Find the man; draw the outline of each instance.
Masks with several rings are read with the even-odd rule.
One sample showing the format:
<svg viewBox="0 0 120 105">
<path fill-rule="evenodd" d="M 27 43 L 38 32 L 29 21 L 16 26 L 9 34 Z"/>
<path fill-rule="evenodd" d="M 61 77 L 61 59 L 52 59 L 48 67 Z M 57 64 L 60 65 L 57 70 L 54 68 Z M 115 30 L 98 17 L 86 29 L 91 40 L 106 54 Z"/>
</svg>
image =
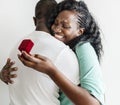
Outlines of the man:
<svg viewBox="0 0 120 105">
<path fill-rule="evenodd" d="M 50 79 L 50 77 L 42 73 L 36 71 L 30 68 L 24 66 L 18 59 L 17 54 L 19 53 L 18 48 L 19 44 L 20 46 L 21 40 L 14 48 L 11 53 L 10 56 L 11 59 L 15 61 L 15 67 L 18 67 L 18 69 L 14 74 L 10 74 L 10 72 L 15 71 L 15 68 L 9 70 L 7 74 L 10 75 L 6 81 L 3 79 L 5 78 L 4 67 L 1 73 L 1 78 L 4 82 L 9 83 L 9 79 L 10 81 L 10 83 L 14 80 L 14 84 L 13 84 L 9 84 L 10 100 L 10 105 L 59 105 L 60 103 L 58 99 L 59 95 L 59 93 L 58 95 L 59 90 L 58 86 Z M 35 14 L 34 21 L 36 28 L 36 30 L 29 35 L 24 38 L 25 39 L 29 39 L 33 41 L 34 43 L 34 45 L 30 53 L 33 54 L 40 54 L 47 57 L 53 61 L 57 68 L 75 84 L 79 84 L 79 69 L 77 59 L 74 53 L 69 48 L 69 47 L 64 44 L 60 41 L 59 41 L 49 34 L 49 31 L 46 26 L 46 19 L 47 19 L 49 15 L 48 14 L 56 4 L 57 3 L 53 0 L 40 0 L 37 4 L 35 10 Z M 10 67 L 14 64 L 8 60 L 8 65 L 5 66 Z M 16 77 L 15 74 L 18 76 L 12 80 L 9 78 Z M 70 74 L 68 73 L 71 72 Z"/>
</svg>

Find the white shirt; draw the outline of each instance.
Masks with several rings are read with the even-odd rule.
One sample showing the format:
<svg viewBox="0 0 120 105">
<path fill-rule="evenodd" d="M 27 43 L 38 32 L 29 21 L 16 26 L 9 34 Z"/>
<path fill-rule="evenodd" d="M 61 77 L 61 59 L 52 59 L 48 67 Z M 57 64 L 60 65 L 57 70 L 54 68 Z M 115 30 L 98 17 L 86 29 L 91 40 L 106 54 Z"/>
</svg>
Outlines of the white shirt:
<svg viewBox="0 0 120 105">
<path fill-rule="evenodd" d="M 22 64 L 16 55 L 21 52 L 18 49 L 18 47 L 22 40 L 21 40 L 12 51 L 9 57 L 17 63 L 14 65 L 18 67 L 18 71 L 16 72 L 17 76 L 18 77 L 14 79 L 14 84 L 9 84 L 10 100 L 10 105 L 60 105 L 60 103 L 58 99 L 59 96 L 58 91 L 59 93 L 59 88 L 52 80 L 48 75 L 42 73 L 27 67 Z M 31 39 L 34 43 L 34 45 L 30 53 L 33 54 L 40 54 L 47 57 L 52 60 L 52 61 L 62 73 L 66 76 L 75 84 L 79 84 L 79 68 L 78 64 L 77 59 L 74 53 L 70 48 L 60 41 L 56 39 L 48 33 L 40 31 L 34 31 L 34 32 L 24 38 L 25 39 Z"/>
</svg>

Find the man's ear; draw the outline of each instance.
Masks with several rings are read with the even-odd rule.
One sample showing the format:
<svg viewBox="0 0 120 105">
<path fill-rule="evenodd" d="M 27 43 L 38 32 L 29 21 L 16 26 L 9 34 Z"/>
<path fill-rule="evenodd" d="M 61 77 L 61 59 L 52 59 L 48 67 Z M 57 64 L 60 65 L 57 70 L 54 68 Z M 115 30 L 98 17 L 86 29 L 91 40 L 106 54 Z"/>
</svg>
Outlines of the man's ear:
<svg viewBox="0 0 120 105">
<path fill-rule="evenodd" d="M 81 35 L 84 33 L 85 29 L 83 28 L 79 28 L 78 34 Z"/>
<path fill-rule="evenodd" d="M 37 18 L 35 17 L 33 17 L 34 24 L 36 27 L 37 23 Z"/>
</svg>

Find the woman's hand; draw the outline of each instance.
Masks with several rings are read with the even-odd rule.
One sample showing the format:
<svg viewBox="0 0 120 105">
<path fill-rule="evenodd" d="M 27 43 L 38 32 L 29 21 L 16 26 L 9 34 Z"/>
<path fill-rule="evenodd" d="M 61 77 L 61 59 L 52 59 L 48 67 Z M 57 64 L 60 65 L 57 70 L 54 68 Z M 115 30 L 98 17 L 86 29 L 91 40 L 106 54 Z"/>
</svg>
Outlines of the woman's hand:
<svg viewBox="0 0 120 105">
<path fill-rule="evenodd" d="M 10 83 L 12 84 L 14 81 L 10 79 L 12 78 L 16 78 L 18 76 L 16 74 L 12 74 L 12 72 L 17 71 L 18 68 L 16 67 L 11 67 L 16 63 L 10 60 L 12 59 L 8 58 L 6 62 L 6 63 L 2 69 L 0 73 L 0 78 L 3 82 L 7 84 Z"/>
<path fill-rule="evenodd" d="M 33 55 L 31 55 L 27 54 L 24 50 L 22 53 L 23 56 L 22 56 L 18 54 L 18 57 L 25 66 L 32 68 L 38 71 L 49 75 L 49 73 L 53 72 L 51 71 L 54 70 L 55 67 L 52 62 L 52 61 L 45 57 L 37 54 Z"/>
</svg>

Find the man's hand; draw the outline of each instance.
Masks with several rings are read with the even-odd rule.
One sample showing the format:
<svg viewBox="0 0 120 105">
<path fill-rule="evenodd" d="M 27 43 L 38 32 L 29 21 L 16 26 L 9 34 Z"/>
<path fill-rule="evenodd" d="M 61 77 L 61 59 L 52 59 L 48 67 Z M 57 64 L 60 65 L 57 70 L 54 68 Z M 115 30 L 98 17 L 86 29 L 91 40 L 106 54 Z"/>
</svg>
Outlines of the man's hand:
<svg viewBox="0 0 120 105">
<path fill-rule="evenodd" d="M 16 63 L 10 60 L 12 59 L 8 58 L 6 63 L 3 67 L 0 73 L 0 78 L 4 83 L 8 84 L 8 83 L 12 84 L 14 81 L 11 80 L 11 78 L 15 78 L 18 76 L 15 74 L 11 74 L 12 72 L 17 71 L 18 68 L 16 67 L 11 67 Z"/>
</svg>

